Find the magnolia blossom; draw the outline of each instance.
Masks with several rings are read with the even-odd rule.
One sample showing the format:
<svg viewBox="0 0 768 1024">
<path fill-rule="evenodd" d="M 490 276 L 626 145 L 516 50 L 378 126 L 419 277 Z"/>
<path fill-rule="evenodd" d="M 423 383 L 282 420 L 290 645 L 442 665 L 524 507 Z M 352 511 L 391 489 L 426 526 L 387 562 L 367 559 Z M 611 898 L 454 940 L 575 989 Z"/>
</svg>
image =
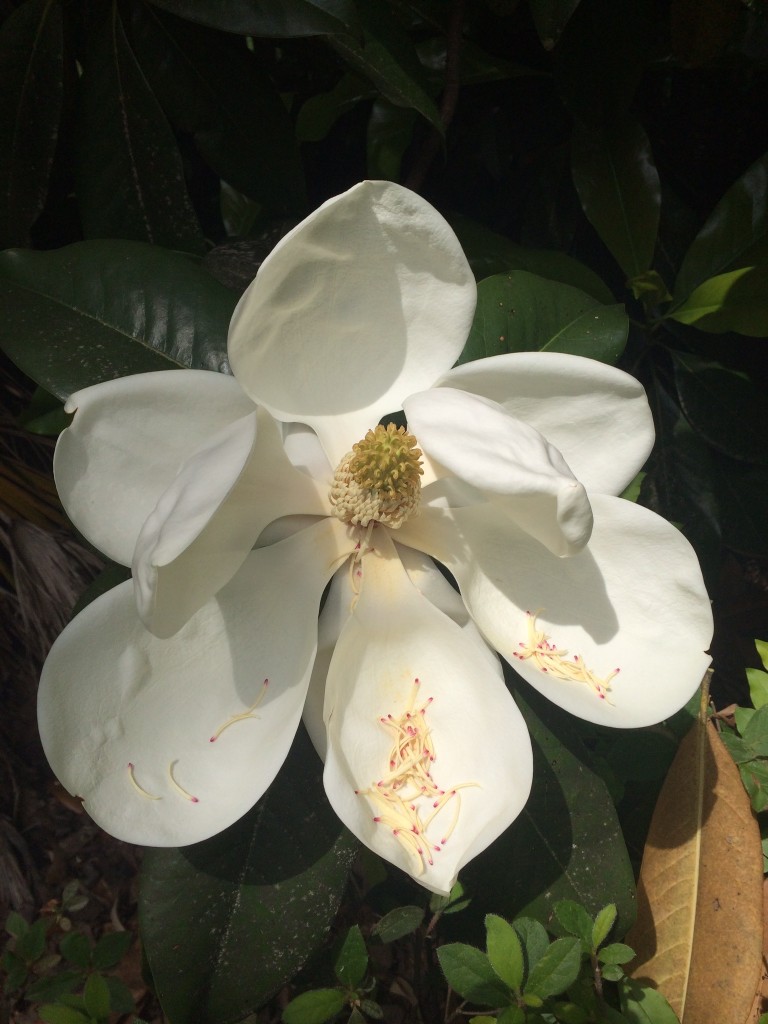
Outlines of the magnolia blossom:
<svg viewBox="0 0 768 1024">
<path fill-rule="evenodd" d="M 190 844 L 215 834 L 243 815 L 266 790 L 286 756 L 302 715 L 325 764 L 324 787 L 337 814 L 365 844 L 436 892 L 448 892 L 462 865 L 493 841 L 520 813 L 531 786 L 532 756 L 527 730 L 503 679 L 498 652 L 535 688 L 565 709 L 593 722 L 618 727 L 649 725 L 677 711 L 693 693 L 707 665 L 712 618 L 696 558 L 680 532 L 649 510 L 617 497 L 641 468 L 653 444 L 652 420 L 642 387 L 627 374 L 588 359 L 546 352 L 498 356 L 454 368 L 475 314 L 476 288 L 468 263 L 446 221 L 420 197 L 390 182 L 366 182 L 325 204 L 278 243 L 235 309 L 228 340 L 233 376 L 190 370 L 145 374 L 106 382 L 73 394 L 66 408 L 75 416 L 56 449 L 55 474 L 61 498 L 76 527 L 110 558 L 132 568 L 133 579 L 100 596 L 74 619 L 52 648 L 41 680 L 39 718 L 46 754 L 60 779 L 104 828 L 124 840 L 156 846 Z M 408 427 L 391 417 L 403 408 Z"/>
</svg>

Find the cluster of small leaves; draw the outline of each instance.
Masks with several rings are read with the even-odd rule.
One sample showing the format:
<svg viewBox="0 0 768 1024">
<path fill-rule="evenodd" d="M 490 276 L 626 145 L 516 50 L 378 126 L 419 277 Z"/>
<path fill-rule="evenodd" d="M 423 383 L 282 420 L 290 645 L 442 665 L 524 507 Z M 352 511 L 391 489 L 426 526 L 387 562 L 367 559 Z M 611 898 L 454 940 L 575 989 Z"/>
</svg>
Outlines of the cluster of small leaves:
<svg viewBox="0 0 768 1024">
<path fill-rule="evenodd" d="M 365 941 L 358 925 L 353 925 L 348 931 L 335 959 L 334 970 L 338 983 L 337 987 L 310 990 L 296 997 L 283 1010 L 283 1021 L 287 1024 L 322 1024 L 338 1016 L 347 1006 L 350 1010 L 348 1024 L 364 1024 L 366 1019 L 379 1020 L 384 1016 L 381 1006 L 370 997 L 376 983 L 366 979 L 368 968 L 368 953 Z"/>
<path fill-rule="evenodd" d="M 567 934 L 552 939 L 543 925 L 533 918 L 520 916 L 511 923 L 494 914 L 486 915 L 486 951 L 459 942 L 441 946 L 436 953 L 449 986 L 469 1005 L 491 1008 L 490 1012 L 471 1017 L 470 1024 L 542 1024 L 555 1021 L 564 1024 L 639 1024 L 649 1019 L 642 1008 L 647 992 L 626 978 L 622 966 L 632 960 L 635 952 L 622 942 L 605 943 L 616 920 L 616 907 L 609 903 L 593 919 L 583 906 L 568 899 L 554 904 L 554 928 Z M 677 1019 L 662 997 L 654 992 L 655 1024 L 673 1024 Z M 620 983 L 620 987 L 608 992 L 609 983 Z"/>
<path fill-rule="evenodd" d="M 117 966 L 131 945 L 132 935 L 126 932 L 107 933 L 93 944 L 82 932 L 73 929 L 68 914 L 82 908 L 87 898 L 78 894 L 76 882 L 65 888 L 61 901 L 51 912 L 29 923 L 16 912 L 10 912 L 4 930 L 9 934 L 0 963 L 5 976 L 4 987 L 7 999 L 16 1007 L 26 1004 L 35 1006 L 40 1020 L 48 1024 L 103 1024 L 113 1012 L 130 1013 L 134 1007 L 131 993 L 120 979 L 106 973 Z"/>
<path fill-rule="evenodd" d="M 721 732 L 721 738 L 738 766 L 741 777 L 752 804 L 753 810 L 759 815 L 763 837 L 764 868 L 768 872 L 768 816 L 762 813 L 768 811 L 768 641 L 755 640 L 755 645 L 765 670 L 750 668 L 746 670 L 753 708 L 738 707 L 734 709 L 735 730 L 725 729 Z"/>
</svg>

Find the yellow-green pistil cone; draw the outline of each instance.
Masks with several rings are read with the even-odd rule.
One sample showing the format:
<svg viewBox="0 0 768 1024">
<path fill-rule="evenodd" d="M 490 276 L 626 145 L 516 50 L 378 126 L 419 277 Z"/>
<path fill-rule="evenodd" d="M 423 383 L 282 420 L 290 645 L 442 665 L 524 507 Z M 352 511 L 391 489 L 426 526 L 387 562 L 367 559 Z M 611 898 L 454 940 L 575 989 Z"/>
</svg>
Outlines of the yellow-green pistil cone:
<svg viewBox="0 0 768 1024">
<path fill-rule="evenodd" d="M 416 446 L 416 440 L 404 427 L 389 423 L 386 427 L 379 425 L 368 431 L 364 439 L 354 444 L 352 450 L 344 456 L 335 472 L 330 498 L 334 514 L 341 520 L 350 524 L 366 527 L 373 521 L 397 530 L 417 509 L 420 499 L 421 453 Z"/>
</svg>

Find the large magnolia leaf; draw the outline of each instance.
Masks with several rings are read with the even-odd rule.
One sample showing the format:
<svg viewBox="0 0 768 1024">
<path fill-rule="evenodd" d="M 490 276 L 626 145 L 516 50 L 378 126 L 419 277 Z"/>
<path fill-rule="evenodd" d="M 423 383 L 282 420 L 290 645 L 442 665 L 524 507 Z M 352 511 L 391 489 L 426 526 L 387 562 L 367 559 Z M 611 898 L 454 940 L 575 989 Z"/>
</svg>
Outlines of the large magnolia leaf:
<svg viewBox="0 0 768 1024">
<path fill-rule="evenodd" d="M 203 237 L 187 192 L 181 159 L 172 130 L 129 45 L 116 3 L 110 6 L 100 31 L 96 34 L 80 84 L 78 143 L 76 150 L 77 199 L 86 238 L 129 238 L 192 252 L 204 251 Z"/>
<path fill-rule="evenodd" d="M 238 297 L 182 254 L 131 241 L 90 241 L 47 252 L 12 250 L 0 254 L 0 299 L 4 315 L 0 333 L 0 346 L 25 373 L 61 399 L 85 386 L 128 374 L 182 366 L 227 371 L 226 342 L 228 323 Z"/>
<path fill-rule="evenodd" d="M 574 181 L 584 212 L 629 280 L 648 270 L 652 263 L 658 229 L 661 196 L 659 179 L 647 136 L 639 124 L 625 120 L 611 129 L 590 126 L 584 122 L 576 121 L 572 138 L 572 171 Z"/>
<path fill-rule="evenodd" d="M 768 260 L 768 205 L 765 198 L 768 193 L 768 152 L 755 162 L 727 191 L 710 215 L 686 253 L 678 274 L 674 289 L 674 300 L 679 306 L 703 281 L 741 267 L 746 267 Z"/>
<path fill-rule="evenodd" d="M 412 108 L 418 111 L 442 134 L 443 126 L 439 112 L 430 94 L 428 81 L 410 37 L 404 32 L 388 7 L 379 0 L 367 0 L 358 10 L 364 27 L 362 40 L 352 35 L 331 36 L 328 41 L 354 71 L 372 83 L 386 99 L 397 106 Z"/>
<path fill-rule="evenodd" d="M 752 267 L 744 267 L 709 278 L 696 287 L 684 302 L 676 307 L 669 315 L 674 319 L 711 333 L 720 333 L 735 331 L 748 336 L 761 337 L 768 335 L 768 262 Z"/>
<path fill-rule="evenodd" d="M 760 977 L 762 942 L 762 854 L 759 831 L 737 768 L 711 725 L 697 722 L 682 742 L 659 797 L 646 844 L 638 886 L 638 920 L 625 939 L 638 953 L 631 966 L 631 977 L 650 982 L 664 994 L 684 1024 L 744 1024 Z"/>
<path fill-rule="evenodd" d="M 491 912 L 511 919 L 522 913 L 546 921 L 558 900 L 569 899 L 583 904 L 593 915 L 610 901 L 618 905 L 619 933 L 634 919 L 635 882 L 613 801 L 603 780 L 588 767 L 589 758 L 571 717 L 528 687 L 515 677 L 515 699 L 526 721 L 533 741 L 534 767 L 532 792 L 522 814 L 489 848 L 462 870 L 461 881 L 472 900 L 469 908 L 456 918 L 457 927 L 471 921 L 477 928 L 482 922 L 481 915 Z"/>
<path fill-rule="evenodd" d="M 278 217 L 303 212 L 305 202 L 304 183 L 292 122 L 286 105 L 263 68 L 259 57 L 249 50 L 244 39 L 166 15 L 148 5 L 138 5 L 131 20 L 131 37 L 139 62 L 161 106 L 177 130 L 191 134 L 198 151 L 218 177 L 234 189 L 258 201 L 265 216 Z"/>
<path fill-rule="evenodd" d="M 512 271 L 507 274 L 498 274 L 479 282 L 478 301 L 474 321 L 460 361 L 462 362 L 504 353 L 526 351 L 554 351 L 580 355 L 615 364 L 624 349 L 628 331 L 628 320 L 623 306 L 603 304 L 576 288 L 522 271 Z"/>
<path fill-rule="evenodd" d="M 150 0 L 153 5 L 164 9 L 182 18 L 237 34 L 280 38 L 331 34 L 357 28 L 357 15 L 354 0 L 230 0 L 226 3 L 212 3 L 208 0 Z"/>
<path fill-rule="evenodd" d="M 543 46 L 548 50 L 553 48 L 560 36 L 568 21 L 581 0 L 529 0 L 529 5 L 536 30 Z"/>
<path fill-rule="evenodd" d="M 244 1019 L 290 979 L 312 953 L 321 947 L 340 901 L 357 844 L 330 809 L 321 784 L 322 766 L 302 728 L 287 760 L 274 783 L 252 811 L 227 831 L 202 843 L 179 850 L 155 849 L 146 851 L 140 888 L 140 918 L 142 939 L 162 1008 L 173 1024 L 226 1024 Z M 232 785 L 248 786 L 248 779 L 232 779 Z"/>
<path fill-rule="evenodd" d="M 4 23 L 0 32 L 0 120 L 0 248 L 28 244 L 28 232 L 44 205 L 57 141 L 63 94 L 63 43 L 61 10 L 57 0 L 31 0 L 14 11 Z"/>
<path fill-rule="evenodd" d="M 710 363 L 689 354 L 675 352 L 674 376 L 681 408 L 687 419 L 699 435 L 711 446 L 729 457 L 768 465 L 768 421 L 765 414 L 765 391 L 749 379 L 716 363 Z"/>
<path fill-rule="evenodd" d="M 581 290 L 602 304 L 611 304 L 614 300 L 612 293 L 597 274 L 584 264 L 565 253 L 557 250 L 533 249 L 520 245 L 481 224 L 459 215 L 449 217 L 450 223 L 460 242 L 477 280 L 510 270 L 524 270 L 548 279 L 570 285 Z"/>
</svg>

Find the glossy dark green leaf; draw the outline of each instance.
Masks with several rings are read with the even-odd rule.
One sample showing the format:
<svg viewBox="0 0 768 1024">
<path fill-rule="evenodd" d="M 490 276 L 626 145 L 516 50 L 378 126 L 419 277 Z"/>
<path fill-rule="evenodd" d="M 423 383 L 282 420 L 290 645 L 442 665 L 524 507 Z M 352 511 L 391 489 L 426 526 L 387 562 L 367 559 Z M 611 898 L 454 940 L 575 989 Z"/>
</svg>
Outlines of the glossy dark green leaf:
<svg viewBox="0 0 768 1024">
<path fill-rule="evenodd" d="M 27 988 L 25 994 L 28 999 L 35 1002 L 45 1002 L 54 1001 L 62 995 L 70 993 L 82 985 L 83 976 L 81 971 L 62 971 L 58 974 L 39 978 Z"/>
<path fill-rule="evenodd" d="M 47 252 L 13 250 L 0 254 L 0 298 L 5 316 L 0 331 L 0 346 L 26 374 L 61 399 L 85 386 L 128 374 L 183 366 L 226 371 L 226 333 L 237 296 L 182 254 L 130 241 L 90 241 Z"/>
<path fill-rule="evenodd" d="M 423 907 L 413 906 L 403 906 L 394 909 L 382 917 L 373 927 L 371 934 L 378 937 L 384 943 L 392 942 L 414 931 L 422 924 L 425 912 Z"/>
<path fill-rule="evenodd" d="M 657 381 L 649 390 L 649 399 L 655 411 L 657 439 L 648 472 L 641 485 L 641 502 L 668 520 L 679 523 L 684 533 L 696 550 L 707 578 L 712 579 L 719 573 L 721 533 L 720 508 L 720 489 L 713 460 L 714 452 L 682 414 L 679 405 Z"/>
<path fill-rule="evenodd" d="M 768 467 L 740 462 L 722 457 L 716 459 L 716 477 L 721 518 L 723 543 L 734 550 L 750 556 L 764 558 L 768 557 L 768 531 L 765 526 L 768 521 Z"/>
<path fill-rule="evenodd" d="M 604 305 L 613 303 L 614 297 L 600 277 L 584 264 L 562 252 L 554 250 L 532 249 L 522 246 L 480 224 L 465 217 L 453 215 L 449 219 L 477 279 L 481 280 L 496 274 L 513 270 L 524 270 L 542 277 L 576 287 Z"/>
<path fill-rule="evenodd" d="M 343 75 L 331 90 L 311 97 L 304 103 L 299 112 L 296 124 L 296 136 L 300 142 L 318 142 L 325 138 L 338 119 L 362 101 L 373 97 L 376 93 L 371 84 L 355 74 L 348 72 Z"/>
<path fill-rule="evenodd" d="M 630 3 L 618 3 L 614 0 L 582 0 L 570 18 L 552 55 L 556 82 L 563 102 L 575 118 L 596 126 L 616 125 L 628 119 L 630 107 L 647 65 L 658 45 L 659 25 L 659 12 L 654 0 L 634 0 Z"/>
<path fill-rule="evenodd" d="M 749 796 L 754 812 L 760 813 L 768 809 L 768 759 L 761 758 L 748 761 L 739 765 L 739 771 L 745 788 Z"/>
<path fill-rule="evenodd" d="M 661 196 L 659 179 L 648 139 L 640 124 L 625 120 L 612 128 L 594 127 L 578 120 L 574 127 L 571 146 L 573 180 L 584 212 L 628 279 L 641 275 L 651 267 L 657 237 Z"/>
<path fill-rule="evenodd" d="M 509 352 L 534 351 L 554 351 L 581 355 L 614 364 L 624 350 L 628 332 L 628 321 L 624 307 L 619 305 L 605 306 L 578 289 L 522 271 L 512 271 L 507 274 L 497 274 L 480 282 L 475 316 L 466 345 L 459 361 L 463 362 Z"/>
<path fill-rule="evenodd" d="M 552 49 L 558 40 L 565 26 L 581 0 L 529 0 L 529 6 L 534 23 L 543 47 L 548 50 Z"/>
<path fill-rule="evenodd" d="M 137 5 L 130 26 L 130 38 L 143 71 L 155 95 L 175 129 L 191 134 L 198 151 L 217 176 L 236 190 L 260 202 L 263 216 L 280 217 L 303 212 L 306 202 L 303 174 L 291 119 L 279 92 L 243 39 L 169 16 L 149 6 Z"/>
<path fill-rule="evenodd" d="M 335 961 L 334 970 L 339 983 L 351 989 L 356 989 L 363 981 L 368 965 L 368 955 L 366 945 L 358 925 L 353 925 L 349 929 Z"/>
<path fill-rule="evenodd" d="M 534 995 L 542 999 L 565 992 L 577 978 L 581 964 L 582 946 L 580 939 L 568 937 L 555 940 L 531 971 L 526 981 L 525 995 Z"/>
<path fill-rule="evenodd" d="M 192 252 L 204 251 L 203 237 L 186 189 L 182 164 L 172 130 L 138 63 L 126 37 L 117 4 L 109 4 L 100 30 L 95 34 L 80 84 L 79 132 L 76 153 L 77 198 L 86 238 L 129 238 Z"/>
<path fill-rule="evenodd" d="M 690 424 L 707 443 L 730 457 L 768 465 L 768 422 L 765 391 L 743 375 L 716 364 L 706 362 L 690 355 L 676 353 L 674 372 L 680 405 Z"/>
<path fill-rule="evenodd" d="M 0 248 L 29 244 L 29 230 L 41 211 L 45 202 L 58 137 L 63 95 L 63 42 L 61 9 L 58 0 L 27 0 L 6 19 L 0 30 L 0 130 Z"/>
<path fill-rule="evenodd" d="M 212 3 L 208 0 L 149 0 L 152 4 L 185 19 L 237 34 L 281 38 L 332 34 L 356 29 L 358 21 L 354 0 L 230 0 L 226 3 Z"/>
<path fill-rule="evenodd" d="M 442 133 L 443 125 L 437 108 L 429 90 L 429 85 L 411 39 L 400 27 L 393 13 L 383 0 L 367 0 L 359 9 L 363 30 L 362 38 L 349 35 L 329 36 L 329 43 L 354 71 L 372 83 L 385 99 L 398 106 L 415 109 Z"/>
<path fill-rule="evenodd" d="M 472 1003 L 491 1006 L 500 1006 L 510 1002 L 510 993 L 497 977 L 486 954 L 475 947 L 460 943 L 451 943 L 439 947 L 437 951 L 438 960 L 448 983 L 461 997 Z"/>
<path fill-rule="evenodd" d="M 299 995 L 286 1006 L 282 1014 L 282 1021 L 286 1024 L 323 1024 L 336 1016 L 344 1006 L 344 997 L 341 991 L 337 989 L 317 989 Z"/>
<path fill-rule="evenodd" d="M 487 849 L 462 870 L 462 881 L 474 900 L 459 920 L 465 926 L 487 912 L 499 913 L 518 927 L 517 914 L 547 921 L 555 903 L 562 899 L 574 899 L 594 915 L 609 900 L 617 905 L 619 933 L 629 927 L 635 916 L 635 883 L 612 797 L 600 776 L 589 767 L 589 758 L 570 716 L 520 682 L 514 682 L 514 696 L 531 733 L 534 756 L 533 787 L 526 806 L 516 821 Z"/>
<path fill-rule="evenodd" d="M 330 809 L 321 783 L 322 766 L 302 728 L 278 777 L 254 809 L 226 832 L 183 850 L 146 850 L 140 893 L 141 933 L 156 989 L 166 1015 L 177 1024 L 216 1024 L 243 1019 L 282 986 L 322 944 L 341 898 L 356 845 Z"/>
<path fill-rule="evenodd" d="M 768 259 L 768 205 L 765 198 L 768 193 L 768 152 L 755 162 L 728 190 L 714 209 L 686 253 L 676 280 L 674 291 L 675 302 L 681 304 L 704 281 L 740 267 L 752 266 Z"/>
<path fill-rule="evenodd" d="M 385 100 L 377 99 L 372 106 L 367 128 L 367 173 L 369 178 L 398 181 L 401 177 L 402 162 L 406 151 L 413 141 L 414 128 L 418 120 L 418 115 L 414 109 L 397 106 Z"/>
<path fill-rule="evenodd" d="M 742 739 L 751 749 L 754 757 L 768 757 L 768 706 L 761 709 L 756 710 L 750 715 L 748 723 L 742 731 Z"/>
<path fill-rule="evenodd" d="M 760 337 L 768 336 L 768 262 L 754 267 L 743 267 L 706 280 L 696 287 L 686 300 L 668 314 L 674 319 L 710 333 L 722 333 L 733 331 L 749 336 Z"/>
<path fill-rule="evenodd" d="M 126 984 L 118 977 L 113 975 L 106 975 L 105 981 L 109 990 L 111 1012 L 119 1014 L 125 1014 L 132 1013 L 135 1009 L 135 1004 L 130 990 Z M 132 1019 L 130 1024 L 136 1024 Z"/>
</svg>

